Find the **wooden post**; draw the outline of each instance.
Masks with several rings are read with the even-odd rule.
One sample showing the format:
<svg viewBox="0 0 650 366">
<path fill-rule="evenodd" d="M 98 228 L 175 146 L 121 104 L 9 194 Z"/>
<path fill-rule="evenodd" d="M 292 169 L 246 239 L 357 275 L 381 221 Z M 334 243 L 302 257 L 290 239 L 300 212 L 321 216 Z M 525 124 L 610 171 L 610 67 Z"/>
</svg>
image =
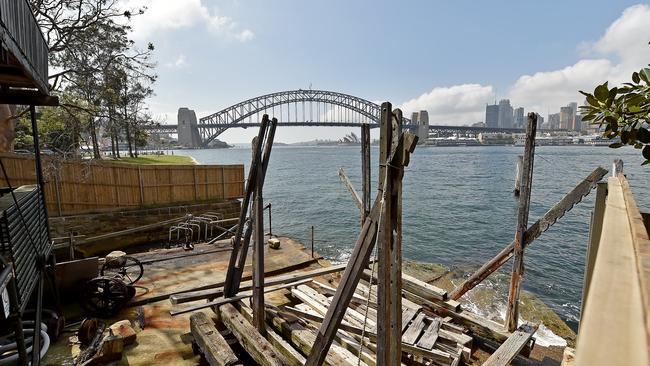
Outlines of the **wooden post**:
<svg viewBox="0 0 650 366">
<path fill-rule="evenodd" d="M 583 313 L 585 304 L 588 294 L 599 245 L 602 231 L 605 208 L 607 192 L 607 181 L 600 181 L 597 186 L 594 210 L 592 213 L 589 235 L 589 240 L 586 257 L 585 270 L 583 285 L 583 291 L 581 305 L 581 314 Z"/>
<path fill-rule="evenodd" d="M 377 222 L 381 206 L 380 201 L 385 171 L 385 164 L 382 164 L 379 175 L 380 179 L 379 193 L 357 239 L 355 246 L 337 289 L 317 334 L 306 363 L 307 366 L 313 366 L 322 365 L 326 358 L 335 335 L 340 326 L 363 271 L 368 266 L 368 262 L 377 234 Z M 408 134 L 407 136 L 398 136 L 400 143 L 389 161 L 391 165 L 407 166 L 409 153 L 413 151 L 418 139 L 413 135 Z M 381 108 L 391 114 L 391 103 L 384 103 Z"/>
<path fill-rule="evenodd" d="M 258 135 L 253 141 L 258 141 L 257 146 L 253 146 L 254 151 L 244 195 L 242 202 L 240 211 L 239 222 L 233 243 L 233 247 L 228 266 L 224 288 L 224 295 L 231 298 L 237 291 L 235 284 L 236 266 L 240 249 L 244 225 L 249 207 L 250 202 L 256 181 L 257 167 L 259 163 L 255 158 L 260 155 L 255 151 L 261 149 L 263 139 L 266 132 L 268 121 L 268 115 L 264 115 Z"/>
<path fill-rule="evenodd" d="M 524 268 L 523 258 L 524 252 L 524 235 L 528 226 L 529 207 L 533 178 L 533 173 L 535 141 L 537 122 L 537 115 L 534 113 L 528 113 L 528 123 L 521 184 L 521 193 L 518 210 L 517 228 L 515 237 L 514 254 L 514 261 L 511 279 L 506 318 L 506 326 L 508 331 L 512 332 L 516 330 L 518 326 L 518 311 L 520 287 L 520 283 L 523 276 Z"/>
<path fill-rule="evenodd" d="M 521 184 L 523 169 L 523 155 L 519 155 L 518 158 L 516 166 L 515 180 L 514 187 L 514 196 L 519 197 L 521 189 Z"/>
<path fill-rule="evenodd" d="M 383 188 L 383 206 L 380 214 L 378 251 L 377 330 L 378 335 L 377 346 L 377 366 L 400 364 L 401 360 L 401 230 L 400 226 L 401 196 L 401 173 L 399 168 L 389 164 L 390 159 L 396 152 L 398 148 L 397 140 L 393 136 L 399 136 L 400 132 L 402 114 L 400 110 L 390 111 L 390 104 L 382 104 L 380 151 L 380 164 L 384 165 L 386 175 Z"/>
<path fill-rule="evenodd" d="M 623 174 L 623 169 L 624 165 L 622 160 L 620 159 L 616 159 L 613 163 L 612 175 L 613 177 L 617 177 L 619 174 Z"/>
<path fill-rule="evenodd" d="M 528 228 L 524 236 L 525 246 L 529 245 L 538 237 L 551 226 L 576 204 L 582 200 L 591 190 L 596 184 L 600 180 L 609 172 L 599 167 L 591 173 L 571 191 L 550 209 L 545 214 L 545 215 Z M 512 257 L 514 249 L 514 240 L 494 257 L 471 275 L 460 285 L 449 294 L 450 298 L 456 300 L 480 283 L 492 273 L 498 269 Z"/>
<path fill-rule="evenodd" d="M 231 285 L 233 290 L 233 294 L 238 291 L 248 250 L 248 241 L 251 236 L 246 236 L 245 245 L 240 246 L 237 260 L 233 272 L 232 281 Z M 269 161 L 276 128 L 277 126 L 277 119 L 273 118 L 271 122 L 271 126 L 269 130 L 264 150 L 264 156 L 258 161 L 262 168 L 261 184 L 263 189 L 264 181 Z M 256 182 L 253 182 L 253 189 L 255 188 Z M 268 116 L 265 115 L 267 119 L 268 122 Z M 257 148 L 261 149 L 261 146 Z M 229 266 L 229 272 L 231 269 Z"/>
<path fill-rule="evenodd" d="M 370 181 L 371 177 L 371 165 L 370 142 L 370 127 L 367 123 L 361 126 L 361 144 L 362 166 L 362 199 L 364 210 L 363 208 L 361 224 L 362 225 L 370 211 L 371 200 L 370 193 L 371 185 Z"/>
<path fill-rule="evenodd" d="M 253 255 L 253 295 L 252 299 L 253 319 L 253 323 L 256 328 L 261 334 L 265 334 L 266 328 L 265 323 L 264 294 L 264 244 L 265 240 L 263 218 L 263 199 L 262 195 L 263 187 L 263 173 L 262 164 L 258 164 L 257 169 L 253 208 L 252 220 L 254 240 Z M 256 160 L 261 161 L 261 151 L 257 149 L 258 156 Z"/>
</svg>

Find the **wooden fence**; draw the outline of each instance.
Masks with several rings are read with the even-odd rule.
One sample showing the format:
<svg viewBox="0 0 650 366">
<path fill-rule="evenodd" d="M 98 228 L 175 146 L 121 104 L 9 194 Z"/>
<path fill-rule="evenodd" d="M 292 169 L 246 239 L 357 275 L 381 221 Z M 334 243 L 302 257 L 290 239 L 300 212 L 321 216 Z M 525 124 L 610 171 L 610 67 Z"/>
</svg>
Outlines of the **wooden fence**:
<svg viewBox="0 0 650 366">
<path fill-rule="evenodd" d="M 244 189 L 244 165 L 159 165 L 137 166 L 91 161 L 63 161 L 53 158 L 43 157 L 43 166 L 45 185 L 45 194 L 50 216 L 62 216 L 96 212 L 111 211 L 170 204 L 222 200 L 242 198 Z M 0 154 L 12 187 L 36 183 L 34 157 L 11 154 Z M 4 176 L 0 173 L 0 182 L 7 186 Z"/>
</svg>

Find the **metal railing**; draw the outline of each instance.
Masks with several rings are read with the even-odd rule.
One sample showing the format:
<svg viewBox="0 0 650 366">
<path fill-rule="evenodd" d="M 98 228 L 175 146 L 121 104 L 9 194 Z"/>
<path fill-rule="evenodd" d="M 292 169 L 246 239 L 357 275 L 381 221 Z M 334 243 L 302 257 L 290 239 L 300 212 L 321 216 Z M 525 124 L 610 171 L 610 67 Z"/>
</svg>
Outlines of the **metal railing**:
<svg viewBox="0 0 650 366">
<path fill-rule="evenodd" d="M 48 72 L 48 45 L 40 29 L 29 4 L 26 0 L 0 0 L 0 25 L 3 29 L 3 42 L 8 46 L 10 51 L 23 65 L 31 74 L 32 78 L 38 82 L 40 88 L 47 86 Z"/>
</svg>

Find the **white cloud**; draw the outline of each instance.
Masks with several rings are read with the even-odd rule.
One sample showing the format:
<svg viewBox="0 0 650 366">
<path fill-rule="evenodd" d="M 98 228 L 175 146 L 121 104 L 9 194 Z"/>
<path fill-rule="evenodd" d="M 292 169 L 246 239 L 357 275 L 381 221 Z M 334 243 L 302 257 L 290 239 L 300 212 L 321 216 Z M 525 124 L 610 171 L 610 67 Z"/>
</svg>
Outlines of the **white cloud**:
<svg viewBox="0 0 650 366">
<path fill-rule="evenodd" d="M 592 43 L 583 43 L 577 46 L 583 54 L 592 57 L 582 59 L 571 65 L 559 70 L 540 72 L 530 75 L 522 75 L 510 89 L 509 96 L 514 104 L 519 105 L 545 113 L 547 109 L 555 112 L 561 106 L 573 101 L 581 102 L 583 99 L 578 90 L 592 91 L 596 85 L 608 80 L 612 84 L 618 84 L 630 80 L 631 73 L 650 63 L 650 47 L 648 43 L 650 39 L 650 5 L 636 5 L 626 9 L 620 17 L 611 24 L 600 39 Z"/>
<path fill-rule="evenodd" d="M 186 67 L 189 65 L 186 60 L 186 58 L 184 54 L 180 54 L 176 60 L 172 62 L 166 63 L 165 66 L 172 68 L 178 68 L 178 69 Z"/>
<path fill-rule="evenodd" d="M 650 61 L 650 5 L 636 5 L 626 9 L 607 29 L 601 38 L 594 42 L 584 42 L 575 46 L 583 57 L 573 64 L 558 70 L 543 71 L 520 76 L 510 88 L 506 96 L 514 106 L 524 106 L 527 111 L 536 111 L 544 115 L 549 111 L 553 113 L 559 111 L 559 107 L 575 101 L 580 103 L 584 100 L 577 90 L 592 91 L 596 85 L 608 80 L 612 85 L 630 81 L 631 73 L 647 65 Z M 429 111 L 431 123 L 454 124 L 467 124 L 484 120 L 486 103 L 495 101 L 492 86 L 473 84 L 464 84 L 450 87 L 437 87 L 421 96 L 403 103 L 401 107 L 407 115 L 420 109 Z"/>
<path fill-rule="evenodd" d="M 410 118 L 411 113 L 426 109 L 429 113 L 429 120 L 431 124 L 449 124 L 453 125 L 473 123 L 484 119 L 485 109 L 485 103 L 495 98 L 492 86 L 485 86 L 478 84 L 465 84 L 449 87 L 437 87 L 432 90 L 404 103 L 400 106 L 406 117 Z"/>
<path fill-rule="evenodd" d="M 210 10 L 200 0 L 125 0 L 125 6 L 134 8 L 147 7 L 144 15 L 135 16 L 132 21 L 133 31 L 132 37 L 137 40 L 145 40 L 160 31 L 170 31 L 197 26 L 204 26 L 209 32 L 215 36 L 230 40 L 236 40 L 242 42 L 251 41 L 254 37 L 254 32 L 248 29 L 243 28 L 230 17 L 220 14 L 217 9 Z"/>
</svg>

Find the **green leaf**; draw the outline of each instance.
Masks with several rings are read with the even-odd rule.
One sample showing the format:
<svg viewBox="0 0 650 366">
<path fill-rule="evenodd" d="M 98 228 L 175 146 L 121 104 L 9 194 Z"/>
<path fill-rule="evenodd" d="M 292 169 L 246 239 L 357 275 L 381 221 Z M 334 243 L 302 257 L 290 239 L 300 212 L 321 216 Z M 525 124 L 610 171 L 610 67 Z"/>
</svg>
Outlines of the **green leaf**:
<svg viewBox="0 0 650 366">
<path fill-rule="evenodd" d="M 650 160 L 650 145 L 647 145 L 643 148 L 642 153 L 643 157 L 647 160 Z"/>
<path fill-rule="evenodd" d="M 628 107 L 628 111 L 631 113 L 638 113 L 642 112 L 642 108 L 636 105 L 632 105 Z"/>
<path fill-rule="evenodd" d="M 639 74 L 638 72 L 634 72 L 632 75 L 632 81 L 637 84 L 640 83 L 640 79 Z"/>
<path fill-rule="evenodd" d="M 608 146 L 611 148 L 619 148 L 623 146 L 625 146 L 621 143 L 613 143 Z"/>
<path fill-rule="evenodd" d="M 588 95 L 586 98 L 587 102 L 591 105 L 595 107 L 600 107 L 600 103 L 599 102 L 594 96 Z"/>
<path fill-rule="evenodd" d="M 640 75 L 641 79 L 643 79 L 646 83 L 650 83 L 650 68 L 645 68 L 641 70 Z"/>
<path fill-rule="evenodd" d="M 642 166 L 650 163 L 650 160 L 646 160 L 641 164 Z"/>
<path fill-rule="evenodd" d="M 595 98 L 600 101 L 605 102 L 609 94 L 609 90 L 607 84 L 607 82 L 604 83 L 595 88 L 594 94 Z"/>
</svg>

